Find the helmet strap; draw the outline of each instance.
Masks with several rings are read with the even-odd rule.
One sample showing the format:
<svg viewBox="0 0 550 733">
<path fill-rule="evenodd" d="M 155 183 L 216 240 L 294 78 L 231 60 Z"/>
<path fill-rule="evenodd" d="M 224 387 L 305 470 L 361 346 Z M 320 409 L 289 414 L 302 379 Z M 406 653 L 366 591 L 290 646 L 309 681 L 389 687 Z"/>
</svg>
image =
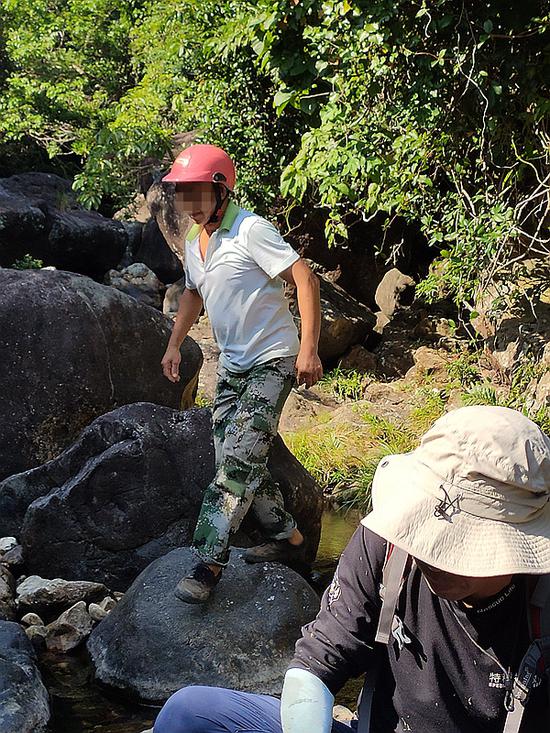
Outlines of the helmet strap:
<svg viewBox="0 0 550 733">
<path fill-rule="evenodd" d="M 229 198 L 229 190 L 223 185 L 218 183 L 214 183 L 214 189 L 216 201 L 216 207 L 213 214 L 209 219 L 207 224 L 216 223 L 220 220 L 221 216 L 221 209 L 226 200 Z M 225 192 L 225 195 L 222 195 L 222 188 Z"/>
</svg>

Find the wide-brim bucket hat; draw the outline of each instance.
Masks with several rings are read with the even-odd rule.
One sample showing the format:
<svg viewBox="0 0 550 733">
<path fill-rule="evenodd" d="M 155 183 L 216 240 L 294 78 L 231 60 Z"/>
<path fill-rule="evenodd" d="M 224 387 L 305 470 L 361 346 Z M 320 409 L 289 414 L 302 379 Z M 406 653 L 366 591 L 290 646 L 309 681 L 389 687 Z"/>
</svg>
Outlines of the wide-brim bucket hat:
<svg viewBox="0 0 550 733">
<path fill-rule="evenodd" d="M 452 411 L 440 418 L 424 436 L 419 447 L 410 453 L 386 456 L 378 465 L 372 484 L 373 511 L 362 520 L 362 524 L 389 542 L 405 550 L 417 559 L 447 572 L 470 577 L 488 577 L 520 573 L 531 574 L 550 574 L 550 438 L 532 421 L 519 412 L 508 408 L 489 406 L 469 406 Z"/>
</svg>

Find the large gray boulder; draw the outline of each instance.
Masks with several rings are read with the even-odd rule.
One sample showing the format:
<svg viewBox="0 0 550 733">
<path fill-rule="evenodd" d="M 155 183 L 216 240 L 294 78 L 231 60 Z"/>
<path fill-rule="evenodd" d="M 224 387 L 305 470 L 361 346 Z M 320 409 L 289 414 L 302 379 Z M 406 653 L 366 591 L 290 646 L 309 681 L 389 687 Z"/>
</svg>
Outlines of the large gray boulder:
<svg viewBox="0 0 550 733">
<path fill-rule="evenodd" d="M 23 629 L 16 622 L 0 621 L 0 732 L 5 733 L 44 733 L 50 716 L 48 694 L 36 665 L 35 652 Z"/>
<path fill-rule="evenodd" d="M 56 456 L 96 417 L 120 405 L 145 400 L 175 408 L 180 406 L 185 395 L 187 405 L 192 403 L 190 392 L 195 384 L 202 361 L 200 348 L 189 338 L 183 344 L 179 383 L 173 384 L 163 376 L 160 363 L 170 335 L 169 321 L 157 311 L 110 287 L 101 285 L 86 277 L 59 271 L 23 271 L 0 269 L 0 440 L 0 479 L 28 469 Z"/>
<path fill-rule="evenodd" d="M 363 343 L 374 327 L 376 320 L 372 312 L 367 306 L 355 299 L 334 283 L 320 276 L 321 289 L 320 293 L 322 322 L 319 343 L 319 355 L 323 362 L 330 362 L 345 354 L 351 346 Z"/>
<path fill-rule="evenodd" d="M 163 702 L 180 687 L 193 684 L 213 685 L 268 694 L 279 694 L 285 671 L 293 655 L 294 646 L 302 625 L 312 620 L 317 612 L 319 601 L 311 587 L 295 572 L 281 565 L 267 564 L 250 566 L 234 554 L 211 598 L 205 605 L 197 606 L 183 603 L 174 596 L 173 590 L 179 579 L 191 569 L 196 560 L 189 548 L 181 548 L 152 563 L 135 581 L 118 605 L 93 631 L 88 641 L 88 647 L 99 681 L 149 702 Z"/>
<path fill-rule="evenodd" d="M 320 286 L 321 327 L 318 351 L 323 364 L 333 362 L 346 353 L 352 346 L 363 343 L 376 324 L 376 318 L 368 307 L 354 298 L 318 270 L 314 263 L 309 263 L 319 276 Z M 298 324 L 300 320 L 295 294 L 291 299 L 290 307 Z"/>
<path fill-rule="evenodd" d="M 36 469 L 11 477 L 0 485 L 0 523 L 22 524 L 20 531 L 12 525 L 13 533 L 21 535 L 27 572 L 45 577 L 59 576 L 69 580 L 90 580 L 103 583 L 112 589 L 124 590 L 150 562 L 174 548 L 190 544 L 205 489 L 214 475 L 214 457 L 210 410 L 197 409 L 180 412 L 148 403 L 138 403 L 122 407 L 95 420 L 82 434 L 76 443 L 57 458 Z M 314 558 L 319 541 L 323 501 L 321 492 L 314 480 L 278 438 L 271 457 L 270 467 L 283 492 L 288 507 L 306 538 L 309 561 Z M 255 521 L 251 515 L 243 525 L 244 544 L 258 538 Z"/>
<path fill-rule="evenodd" d="M 184 273 L 182 261 L 169 246 L 156 219 L 152 218 L 144 226 L 140 245 L 135 256 L 135 261 L 145 263 L 157 276 L 162 282 L 166 284 L 175 282 L 182 278 Z M 175 237 L 180 236 L 183 243 L 185 235 L 177 229 Z M 159 210 L 156 216 L 161 217 L 161 213 Z"/>
<path fill-rule="evenodd" d="M 123 254 L 128 242 L 128 235 L 123 225 L 92 211 L 84 210 L 77 202 L 70 181 L 51 174 L 30 172 L 0 179 L 0 265 L 6 267 L 28 253 L 49 265 L 101 279 L 106 271 L 116 266 Z"/>
</svg>

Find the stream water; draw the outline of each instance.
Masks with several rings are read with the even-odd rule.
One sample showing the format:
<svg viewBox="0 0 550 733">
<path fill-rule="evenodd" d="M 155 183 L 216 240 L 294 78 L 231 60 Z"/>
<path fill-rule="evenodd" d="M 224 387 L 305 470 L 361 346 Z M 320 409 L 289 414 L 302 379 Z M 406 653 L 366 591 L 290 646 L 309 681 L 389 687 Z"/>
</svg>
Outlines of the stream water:
<svg viewBox="0 0 550 733">
<path fill-rule="evenodd" d="M 50 692 L 52 705 L 52 716 L 50 727 L 51 733 L 138 733 L 152 726 L 159 709 L 121 701 L 110 696 L 93 681 L 93 673 L 84 649 L 78 653 L 61 657 L 57 655 L 42 655 L 40 665 L 44 681 Z M 357 515 L 327 511 L 324 515 L 318 556 L 313 569 L 313 582 L 319 591 L 326 586 L 330 580 L 339 556 L 360 520 Z M 347 703 L 355 696 L 355 686 L 342 692 L 338 702 Z"/>
</svg>

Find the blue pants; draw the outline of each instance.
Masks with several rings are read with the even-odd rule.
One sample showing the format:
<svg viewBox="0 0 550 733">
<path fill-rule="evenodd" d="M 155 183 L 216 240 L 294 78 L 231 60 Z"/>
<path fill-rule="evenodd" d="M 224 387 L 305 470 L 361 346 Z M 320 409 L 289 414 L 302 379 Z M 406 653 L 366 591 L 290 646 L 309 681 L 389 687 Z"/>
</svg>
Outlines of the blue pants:
<svg viewBox="0 0 550 733">
<path fill-rule="evenodd" d="M 170 697 L 158 715 L 154 727 L 154 733 L 282 733 L 280 718 L 280 701 L 273 697 L 236 691 L 222 688 L 201 686 L 192 686 L 181 689 Z M 352 733 L 350 727 L 344 723 L 334 721 L 331 733 Z"/>
</svg>

